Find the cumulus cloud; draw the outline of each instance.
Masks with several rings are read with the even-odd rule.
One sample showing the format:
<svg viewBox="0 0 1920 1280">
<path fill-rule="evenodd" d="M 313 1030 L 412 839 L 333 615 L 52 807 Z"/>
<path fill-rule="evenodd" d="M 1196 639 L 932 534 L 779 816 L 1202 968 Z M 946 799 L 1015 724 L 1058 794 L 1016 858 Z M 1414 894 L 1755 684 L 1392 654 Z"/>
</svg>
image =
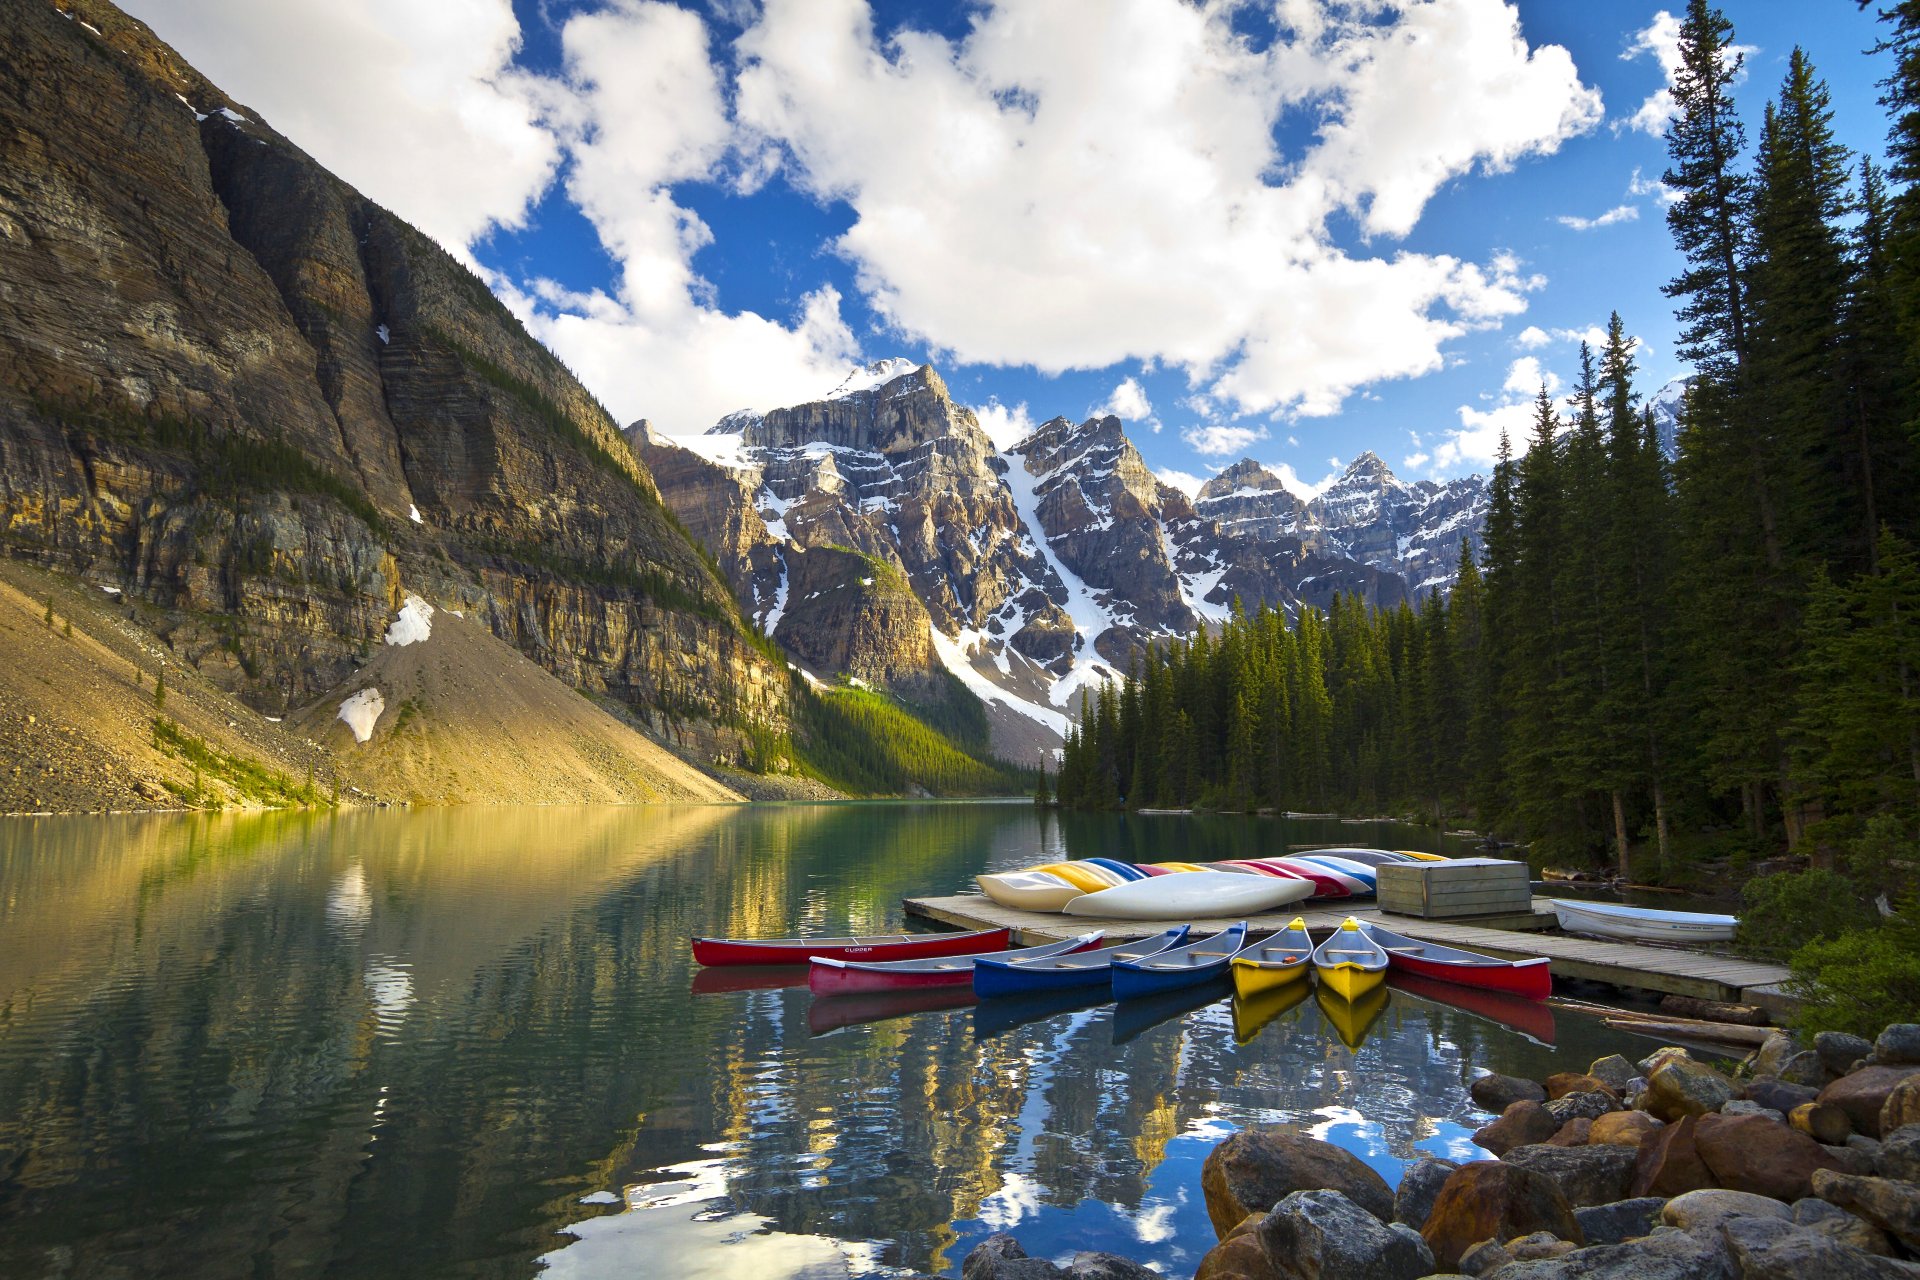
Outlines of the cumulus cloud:
<svg viewBox="0 0 1920 1280">
<path fill-rule="evenodd" d="M 1168 467 L 1155 468 L 1152 474 L 1163 483 L 1183 493 L 1191 499 L 1196 496 L 1205 479 L 1191 473 Z"/>
<path fill-rule="evenodd" d="M 1145 423 L 1157 434 L 1163 425 L 1154 413 L 1153 405 L 1137 378 L 1130 376 L 1114 387 L 1105 403 L 1089 410 L 1091 416 L 1113 415 L 1127 422 Z"/>
<path fill-rule="evenodd" d="M 1528 356 L 1514 360 L 1510 365 L 1502 387 L 1502 391 L 1510 395 L 1532 396 L 1544 385 L 1550 394 L 1559 390 L 1561 384 L 1560 379 L 1551 370 L 1544 370 L 1538 357 Z"/>
<path fill-rule="evenodd" d="M 1241 452 L 1254 443 L 1268 438 L 1270 432 L 1263 426 L 1248 427 L 1220 424 L 1193 425 L 1182 430 L 1181 437 L 1195 451 L 1205 456 L 1223 456 Z"/>
<path fill-rule="evenodd" d="M 1165 0 L 1065 0 L 983 6 L 960 41 L 904 28 L 881 41 L 863 0 L 771 0 L 738 42 L 737 122 L 785 157 L 787 179 L 824 200 L 846 202 L 856 216 L 835 247 L 854 265 L 861 291 L 895 328 L 965 362 L 1032 364 L 1049 373 L 1154 358 L 1183 369 L 1210 396 L 1249 411 L 1332 412 L 1358 386 L 1440 369 L 1447 340 L 1523 309 L 1529 275 L 1437 254 L 1352 257 L 1331 246 L 1328 219 L 1349 209 L 1373 236 L 1405 235 L 1441 183 L 1548 151 L 1597 122 L 1602 106 L 1561 48 L 1527 46 L 1513 10 L 1495 0 L 1424 0 L 1388 13 L 1368 0 L 1290 11 L 1291 35 L 1257 51 L 1232 31 L 1232 7 Z M 1273 127 L 1287 109 L 1313 110 L 1323 121 L 1318 139 L 1297 157 L 1278 154 Z"/>
<path fill-rule="evenodd" d="M 1655 14 L 1648 26 L 1634 33 L 1632 41 L 1621 55 L 1623 60 L 1632 60 L 1644 56 L 1651 56 L 1661 68 L 1667 83 L 1645 99 L 1633 114 L 1615 124 L 1615 130 L 1633 129 L 1661 138 L 1676 109 L 1670 87 L 1681 66 L 1680 48 L 1681 22 L 1673 13 L 1662 10 Z"/>
<path fill-rule="evenodd" d="M 1680 194 L 1675 189 L 1667 186 L 1659 179 L 1644 178 L 1640 167 L 1636 167 L 1633 171 L 1628 187 L 1628 194 L 1634 196 L 1652 196 L 1661 206 L 1670 206 L 1679 202 Z"/>
<path fill-rule="evenodd" d="M 1339 459 L 1329 459 L 1335 469 L 1317 482 L 1305 482 L 1292 465 L 1284 462 L 1263 464 L 1278 477 L 1285 489 L 1303 501 L 1309 501 L 1331 487 L 1338 479 Z"/>
<path fill-rule="evenodd" d="M 986 406 L 974 406 L 973 410 L 982 429 L 997 450 L 1005 453 L 1032 431 L 1034 427 L 1027 403 L 1022 402 L 1011 408 L 992 398 Z"/>
<path fill-rule="evenodd" d="M 414 0 L 398 5 L 376 0 L 295 0 L 267 5 L 254 0 L 126 0 L 122 7 L 151 26 L 204 74 L 369 197 L 400 214 L 459 255 L 494 227 L 519 228 L 559 167 L 562 152 L 554 118 L 566 110 L 552 83 L 514 69 L 521 34 L 509 0 Z"/>
<path fill-rule="evenodd" d="M 1545 330 L 1536 325 L 1528 325 L 1516 335 L 1515 342 L 1521 349 L 1536 349 L 1549 345 L 1552 340 Z"/>
<path fill-rule="evenodd" d="M 1639 213 L 1638 207 L 1630 204 L 1622 204 L 1591 218 L 1575 215 L 1561 215 L 1556 220 L 1562 225 L 1577 231 L 1585 231 L 1637 220 Z"/>
<path fill-rule="evenodd" d="M 1407 457 L 1405 464 L 1410 471 L 1427 465 L 1436 476 L 1471 468 L 1484 470 L 1496 460 L 1500 436 L 1505 432 L 1517 450 L 1524 449 L 1535 412 L 1535 400 L 1543 386 L 1551 397 L 1564 385 L 1559 375 L 1544 366 L 1539 357 L 1530 355 L 1517 358 L 1508 365 L 1496 405 L 1485 410 L 1466 405 L 1458 406 L 1459 426 L 1446 430 L 1427 456 L 1423 454 Z M 1541 332 L 1542 346 L 1549 340 Z M 1563 335 L 1571 331 L 1561 330 L 1555 333 Z"/>
</svg>

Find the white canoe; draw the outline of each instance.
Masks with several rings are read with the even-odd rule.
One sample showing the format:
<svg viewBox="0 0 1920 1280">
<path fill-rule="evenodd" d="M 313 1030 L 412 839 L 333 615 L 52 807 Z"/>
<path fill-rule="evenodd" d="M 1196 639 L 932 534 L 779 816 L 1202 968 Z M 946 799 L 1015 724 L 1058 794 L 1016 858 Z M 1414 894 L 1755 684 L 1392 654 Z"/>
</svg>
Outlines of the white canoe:
<svg viewBox="0 0 1920 1280">
<path fill-rule="evenodd" d="M 1311 881 L 1274 876 L 1201 871 L 1151 877 L 1076 897 L 1060 908 L 1067 914 L 1106 919 L 1185 920 L 1258 914 L 1304 899 L 1314 891 Z"/>
<path fill-rule="evenodd" d="M 1731 941 L 1738 923 L 1736 916 L 1668 911 L 1605 903 L 1549 899 L 1561 928 L 1565 931 L 1649 941 L 1690 942 Z"/>
<path fill-rule="evenodd" d="M 1040 912 L 1060 912 L 1069 901 L 1084 895 L 1085 891 L 1052 872 L 1028 870 L 1024 871 L 979 875 L 975 877 L 980 888 L 992 901 L 1007 907 Z"/>
</svg>

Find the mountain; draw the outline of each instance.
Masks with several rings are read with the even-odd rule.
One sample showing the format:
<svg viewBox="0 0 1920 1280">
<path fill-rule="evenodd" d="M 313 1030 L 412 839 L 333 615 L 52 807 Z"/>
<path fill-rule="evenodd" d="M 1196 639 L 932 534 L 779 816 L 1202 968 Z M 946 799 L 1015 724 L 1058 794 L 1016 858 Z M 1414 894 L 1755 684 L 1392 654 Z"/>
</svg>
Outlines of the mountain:
<svg viewBox="0 0 1920 1280">
<path fill-rule="evenodd" d="M 843 675 L 893 693 L 938 717 L 969 691 L 987 705 L 994 748 L 1005 758 L 1023 760 L 1060 743 L 1088 683 L 1121 673 L 1140 648 L 1226 619 L 1234 603 L 1324 607 L 1337 592 L 1390 606 L 1452 583 L 1462 537 L 1478 544 L 1487 500 L 1482 479 L 1403 483 L 1373 453 L 1364 454 L 1320 494 L 1302 498 L 1251 459 L 1220 472 L 1192 498 L 1154 477 L 1116 417 L 1054 418 L 998 450 L 931 367 L 893 358 L 856 370 L 824 399 L 766 412 L 732 414 L 702 436 L 667 438 L 638 422 L 626 434 L 682 524 L 710 551 L 753 619 L 816 681 Z"/>
<path fill-rule="evenodd" d="M 1652 412 L 1661 451 L 1670 463 L 1679 456 L 1677 433 L 1685 394 L 1692 381 L 1691 376 L 1679 376 L 1663 385 L 1647 402 L 1648 409 Z"/>
<path fill-rule="evenodd" d="M 108 590 L 148 650 L 266 716 L 283 717 L 353 682 L 410 595 L 470 620 L 447 629 L 463 682 L 505 681 L 523 659 L 709 761 L 740 756 L 750 735 L 784 734 L 791 711 L 790 675 L 741 615 L 732 593 L 661 501 L 655 482 L 603 408 L 467 269 L 409 225 L 357 193 L 105 0 L 25 0 L 0 7 L 0 132 L 7 156 L 0 181 L 0 547 L 6 556 Z M 455 731 L 479 733 L 489 705 L 479 698 Z M 604 746 L 628 728 L 609 719 L 592 727 Z M 374 726 L 385 734 L 400 715 L 397 698 Z"/>
</svg>

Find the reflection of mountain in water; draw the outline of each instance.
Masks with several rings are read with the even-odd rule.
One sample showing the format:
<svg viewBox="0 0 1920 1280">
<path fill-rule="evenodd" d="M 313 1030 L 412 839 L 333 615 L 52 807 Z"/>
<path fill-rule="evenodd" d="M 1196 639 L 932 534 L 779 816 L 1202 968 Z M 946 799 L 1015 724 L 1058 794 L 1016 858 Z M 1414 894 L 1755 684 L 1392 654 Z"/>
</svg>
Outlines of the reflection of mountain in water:
<svg viewBox="0 0 1920 1280">
<path fill-rule="evenodd" d="M 527 1275 L 590 1210 L 579 1200 L 698 1166 L 730 1204 L 797 1238 L 889 1242 L 858 1256 L 879 1265 L 944 1268 L 982 1225 L 1114 1205 L 1175 1235 L 1184 1228 L 1155 1172 L 1198 1136 L 1252 1119 L 1319 1127 L 1365 1117 L 1377 1162 L 1401 1160 L 1467 1107 L 1462 1084 L 1472 1065 L 1545 1072 L 1545 1050 L 1399 992 L 1356 1054 L 1325 1032 L 1310 1001 L 1238 1047 L 1224 1002 L 1147 1028 L 1117 1048 L 1109 1009 L 1056 1014 L 981 1039 L 969 1010 L 939 1011 L 812 1036 L 804 989 L 692 993 L 687 935 L 872 930 L 897 923 L 901 895 L 960 885 L 970 871 L 1041 839 L 1026 806 L 850 806 L 667 809 L 499 810 L 217 819 L 90 819 L 0 827 L 0 1153 L 0 1236 L 0 1274 L 38 1276 L 58 1253 L 68 1274 L 186 1274 Z M 646 1258 L 644 1220 L 594 1230 L 595 1244 Z"/>
</svg>

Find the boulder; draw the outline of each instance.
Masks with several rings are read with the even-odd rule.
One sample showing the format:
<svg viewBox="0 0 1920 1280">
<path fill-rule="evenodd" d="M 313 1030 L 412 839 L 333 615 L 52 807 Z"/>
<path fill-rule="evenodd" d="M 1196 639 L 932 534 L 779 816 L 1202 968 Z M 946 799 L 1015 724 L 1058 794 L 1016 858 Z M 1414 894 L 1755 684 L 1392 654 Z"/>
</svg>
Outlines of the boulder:
<svg viewBox="0 0 1920 1280">
<path fill-rule="evenodd" d="M 1813 1048 L 1830 1076 L 1846 1075 L 1854 1063 L 1874 1052 L 1876 1046 L 1862 1037 L 1843 1032 L 1823 1031 L 1815 1035 Z"/>
<path fill-rule="evenodd" d="M 1330 1189 L 1339 1191 L 1385 1223 L 1393 1216 L 1393 1194 L 1382 1177 L 1351 1153 L 1328 1142 L 1275 1129 L 1247 1129 L 1233 1135 L 1214 1148 L 1203 1165 L 1201 1182 L 1208 1213 L 1217 1235 L 1223 1236 L 1252 1212 L 1264 1212 L 1294 1191 Z"/>
<path fill-rule="evenodd" d="M 1061 1280 L 1065 1273 L 1048 1260 L 1029 1258 L 1012 1234 L 997 1233 L 987 1237 L 968 1254 L 962 1265 L 962 1280 Z"/>
<path fill-rule="evenodd" d="M 1716 1236 L 1704 1236 L 1682 1231 L 1664 1230 L 1657 1234 L 1619 1244 L 1582 1248 L 1560 1258 L 1510 1264 L 1496 1273 L 1495 1280 L 1736 1280 L 1737 1274 L 1723 1241 Z"/>
<path fill-rule="evenodd" d="M 1910 1125 L 1920 1124 L 1920 1075 L 1904 1079 L 1890 1091 L 1882 1105 L 1879 1117 L 1879 1131 L 1883 1136 Z"/>
<path fill-rule="evenodd" d="M 1880 1176 L 1920 1183 L 1920 1124 L 1904 1126 L 1888 1133 L 1873 1156 L 1875 1167 Z"/>
<path fill-rule="evenodd" d="M 1388 1225 L 1337 1190 L 1292 1192 L 1276 1205 L 1256 1231 L 1279 1276 L 1304 1280 L 1418 1280 L 1434 1270 L 1434 1257 L 1423 1237 L 1404 1225 Z"/>
<path fill-rule="evenodd" d="M 1543 1230 L 1583 1244 L 1580 1228 L 1564 1195 L 1552 1180 L 1531 1170 L 1504 1161 L 1468 1163 L 1452 1173 L 1443 1185 L 1422 1231 L 1440 1269 L 1453 1269 L 1465 1248 L 1484 1239 L 1506 1240 Z"/>
<path fill-rule="evenodd" d="M 1727 1115 L 1756 1115 L 1780 1123 L 1786 1123 L 1786 1115 L 1777 1110 L 1747 1099 L 1735 1098 L 1722 1105 L 1718 1114 Z"/>
<path fill-rule="evenodd" d="M 1583 1117 L 1577 1117 L 1563 1125 L 1548 1141 L 1551 1146 L 1568 1147 L 1585 1145 L 1589 1140 L 1593 1121 Z"/>
<path fill-rule="evenodd" d="M 1266 1252 L 1257 1230 L 1267 1215 L 1261 1213 L 1251 1213 L 1231 1230 L 1203 1257 L 1193 1280 L 1281 1280 Z"/>
<path fill-rule="evenodd" d="M 1607 1204 L 1575 1208 L 1575 1217 L 1590 1245 L 1612 1244 L 1650 1234 L 1667 1200 L 1656 1196 L 1622 1200 Z"/>
<path fill-rule="evenodd" d="M 1592 1119 L 1619 1109 L 1620 1102 L 1612 1093 L 1604 1091 L 1581 1091 L 1567 1094 L 1544 1104 L 1547 1112 L 1563 1125 L 1575 1119 L 1582 1118 Z"/>
<path fill-rule="evenodd" d="M 1496 1120 L 1476 1131 L 1469 1140 L 1499 1157 L 1517 1146 L 1544 1142 L 1551 1138 L 1564 1122 L 1547 1110 L 1545 1103 L 1522 1099 L 1509 1105 Z"/>
<path fill-rule="evenodd" d="M 1516 1077 L 1497 1074 L 1487 1074 L 1474 1079 L 1469 1086 L 1469 1094 L 1476 1105 L 1489 1112 L 1501 1115 L 1513 1102 L 1524 1101 L 1546 1102 L 1548 1095 L 1546 1089 L 1537 1082 Z"/>
<path fill-rule="evenodd" d="M 1756 1077 L 1777 1075 L 1784 1063 L 1795 1054 L 1801 1051 L 1801 1046 L 1789 1032 L 1776 1031 L 1768 1036 L 1754 1056 L 1752 1063 L 1752 1074 Z"/>
<path fill-rule="evenodd" d="M 1458 1266 L 1460 1273 L 1467 1276 L 1487 1276 L 1513 1263 L 1516 1259 L 1501 1242 L 1489 1239 L 1478 1242 L 1463 1251 Z"/>
<path fill-rule="evenodd" d="M 1873 1154 L 1849 1145 L 1835 1145 L 1823 1144 L 1822 1149 L 1832 1158 L 1836 1171 L 1864 1176 L 1872 1176 L 1882 1173 Z"/>
<path fill-rule="evenodd" d="M 1789 1221 L 1748 1217 L 1726 1223 L 1721 1234 L 1743 1280 L 1868 1280 L 1920 1280 L 1920 1267 L 1867 1253 L 1844 1244 L 1824 1234 L 1799 1227 Z"/>
<path fill-rule="evenodd" d="M 1637 1065 L 1640 1074 L 1650 1078 L 1653 1072 L 1661 1065 L 1669 1061 L 1692 1061 L 1687 1049 L 1673 1046 L 1667 1046 L 1658 1049 L 1639 1061 Z"/>
<path fill-rule="evenodd" d="M 1817 1100 L 1819 1089 L 1806 1085 L 1792 1084 L 1776 1079 L 1754 1079 L 1743 1088 L 1741 1096 L 1770 1109 L 1786 1114 L 1803 1103 Z"/>
<path fill-rule="evenodd" d="M 1811 1177 L 1817 1169 L 1835 1170 L 1838 1166 L 1832 1156 L 1811 1137 L 1775 1120 L 1754 1116 L 1716 1116 L 1701 1117 L 1694 1142 L 1699 1156 L 1720 1186 L 1767 1196 L 1790 1203 L 1811 1193 Z"/>
<path fill-rule="evenodd" d="M 1064 1274 L 1072 1280 L 1164 1280 L 1158 1272 L 1123 1257 L 1102 1251 L 1083 1251 L 1075 1254 L 1064 1269 Z"/>
<path fill-rule="evenodd" d="M 1920 1023 L 1889 1024 L 1880 1034 L 1873 1044 L 1873 1060 L 1880 1065 L 1920 1064 Z"/>
<path fill-rule="evenodd" d="M 1502 1157 L 1507 1162 L 1543 1175 L 1553 1181 L 1572 1207 L 1604 1204 L 1626 1199 L 1636 1165 L 1636 1152 L 1626 1147 L 1611 1145 L 1564 1147 L 1546 1144 L 1517 1147 Z"/>
<path fill-rule="evenodd" d="M 1405 1168 L 1394 1196 L 1393 1219 L 1418 1231 L 1423 1227 L 1441 1187 L 1452 1172 L 1461 1166 L 1456 1162 L 1429 1155 L 1421 1157 Z"/>
<path fill-rule="evenodd" d="M 1877 1138 L 1881 1135 L 1880 1115 L 1889 1097 L 1902 1082 L 1920 1073 L 1920 1065 L 1904 1064 L 1895 1066 L 1868 1066 L 1836 1080 L 1823 1089 L 1818 1100 L 1835 1104 L 1845 1111 L 1856 1132 Z"/>
<path fill-rule="evenodd" d="M 1505 1247 L 1512 1259 L 1522 1261 L 1557 1258 L 1580 1248 L 1571 1241 L 1562 1239 L 1548 1232 L 1537 1232 L 1508 1242 Z"/>
<path fill-rule="evenodd" d="M 1604 1083 L 1618 1095 L 1623 1093 L 1638 1075 L 1636 1068 L 1621 1055 L 1615 1054 L 1595 1060 L 1588 1069 L 1587 1075 Z"/>
<path fill-rule="evenodd" d="M 1808 1102 L 1795 1107 L 1789 1114 L 1788 1119 L 1793 1128 L 1826 1145 L 1843 1145 L 1852 1132 L 1852 1126 L 1845 1111 L 1832 1103 Z"/>
<path fill-rule="evenodd" d="M 1823 1087 L 1828 1082 L 1828 1074 L 1818 1054 L 1810 1048 L 1793 1055 L 1780 1067 L 1779 1078 L 1783 1082 L 1815 1088 Z"/>
<path fill-rule="evenodd" d="M 1663 1122 L 1645 1111 L 1619 1111 L 1592 1120 L 1587 1141 L 1591 1144 L 1603 1144 L 1637 1148 L 1648 1135 L 1664 1127 Z"/>
<path fill-rule="evenodd" d="M 1633 1196 L 1659 1195 L 1672 1196 L 1716 1185 L 1713 1176 L 1699 1156 L 1695 1142 L 1699 1119 L 1689 1116 L 1650 1135 L 1638 1148 L 1634 1177 L 1630 1189 Z"/>
<path fill-rule="evenodd" d="M 1735 1095 L 1732 1081 L 1713 1069 L 1685 1058 L 1674 1058 L 1663 1062 L 1649 1074 L 1645 1109 L 1662 1119 L 1671 1122 L 1687 1116 L 1697 1116 L 1714 1113 Z"/>
<path fill-rule="evenodd" d="M 1790 1208 L 1778 1200 L 1746 1192 L 1721 1189 L 1703 1189 L 1681 1195 L 1668 1202 L 1660 1216 L 1663 1224 L 1683 1230 L 1712 1231 L 1733 1218 L 1747 1216 L 1771 1217 L 1785 1220 L 1790 1217 Z"/>
<path fill-rule="evenodd" d="M 1791 1218 L 1798 1225 L 1830 1236 L 1841 1242 L 1869 1253 L 1890 1256 L 1892 1251 L 1887 1234 L 1865 1220 L 1824 1200 L 1810 1197 L 1797 1202 L 1791 1208 Z"/>
<path fill-rule="evenodd" d="M 1861 1217 L 1892 1236 L 1909 1250 L 1920 1252 L 1920 1186 L 1893 1179 L 1842 1174 L 1823 1170 L 1815 1174 L 1812 1180 L 1814 1195 Z"/>
<path fill-rule="evenodd" d="M 1544 1084 L 1548 1100 L 1556 1100 L 1573 1093 L 1592 1092 L 1603 1092 L 1617 1098 L 1618 1091 L 1592 1075 L 1583 1073 L 1561 1072 L 1548 1076 Z"/>
</svg>

